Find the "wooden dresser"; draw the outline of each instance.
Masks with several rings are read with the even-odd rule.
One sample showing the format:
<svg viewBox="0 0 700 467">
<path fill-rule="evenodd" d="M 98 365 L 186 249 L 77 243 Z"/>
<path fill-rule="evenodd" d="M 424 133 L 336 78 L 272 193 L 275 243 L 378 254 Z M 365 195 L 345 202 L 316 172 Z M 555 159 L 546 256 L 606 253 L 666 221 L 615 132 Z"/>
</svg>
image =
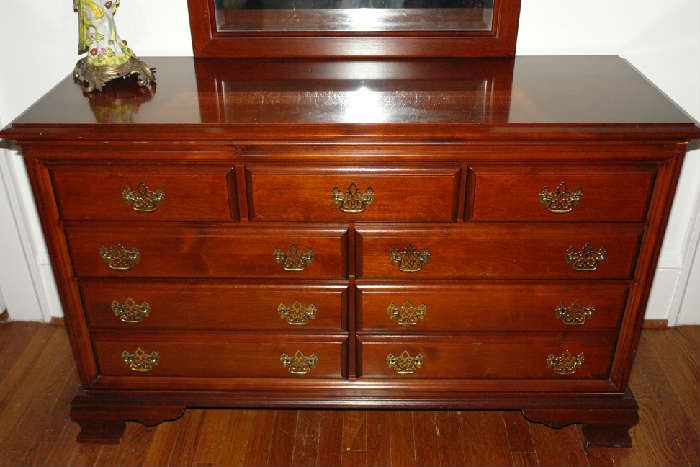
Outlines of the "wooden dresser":
<svg viewBox="0 0 700 467">
<path fill-rule="evenodd" d="M 126 420 L 152 424 L 179 417 L 188 407 L 345 407 L 521 410 L 527 419 L 557 427 L 581 422 L 588 443 L 619 446 L 629 444 L 627 430 L 637 422 L 637 408 L 627 384 L 648 296 L 687 141 L 700 135 L 695 123 L 624 61 L 616 57 L 540 57 L 394 61 L 243 61 L 220 59 L 148 58 L 158 71 L 158 85 L 149 93 L 122 81 L 100 93 L 87 95 L 68 77 L 0 134 L 21 145 L 47 241 L 82 384 L 71 411 L 85 441 L 118 441 Z"/>
</svg>

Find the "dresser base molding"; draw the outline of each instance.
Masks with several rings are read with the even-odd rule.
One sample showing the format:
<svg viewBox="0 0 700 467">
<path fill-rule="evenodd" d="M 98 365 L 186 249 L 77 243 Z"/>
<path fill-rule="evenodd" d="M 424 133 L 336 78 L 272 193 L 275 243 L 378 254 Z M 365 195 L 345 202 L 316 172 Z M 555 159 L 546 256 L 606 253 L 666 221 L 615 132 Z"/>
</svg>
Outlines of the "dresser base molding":
<svg viewBox="0 0 700 467">
<path fill-rule="evenodd" d="M 83 391 L 72 400 L 71 419 L 82 427 L 77 441 L 87 443 L 119 443 L 127 420 L 150 426 L 180 418 L 187 408 L 254 408 L 391 409 L 521 410 L 527 420 L 557 428 L 580 422 L 587 446 L 631 447 L 628 430 L 638 423 L 637 404 L 629 390 L 622 396 L 609 395 L 569 396 L 565 395 L 501 394 L 466 395 L 454 393 L 443 394 L 437 399 L 434 394 L 408 394 L 401 397 L 385 397 L 357 394 L 347 395 L 308 392 L 298 393 L 271 393 L 195 391 L 121 392 Z"/>
</svg>

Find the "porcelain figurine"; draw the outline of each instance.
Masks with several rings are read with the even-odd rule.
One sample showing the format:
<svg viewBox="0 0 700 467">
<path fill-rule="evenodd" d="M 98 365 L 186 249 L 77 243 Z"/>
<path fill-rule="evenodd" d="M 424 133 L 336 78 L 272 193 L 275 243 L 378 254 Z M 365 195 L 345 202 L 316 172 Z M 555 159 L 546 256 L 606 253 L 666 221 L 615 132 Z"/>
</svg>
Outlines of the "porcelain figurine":
<svg viewBox="0 0 700 467">
<path fill-rule="evenodd" d="M 144 62 L 136 57 L 134 53 L 127 45 L 126 40 L 121 39 L 117 31 L 115 20 L 115 16 L 120 4 L 120 0 L 73 0 L 74 10 L 78 12 L 79 21 L 79 37 L 78 54 L 87 54 L 77 62 L 74 72 L 74 78 L 83 85 L 86 92 L 101 91 L 109 81 L 135 74 L 138 75 L 138 85 L 149 88 L 155 80 L 154 69 L 149 68 Z"/>
</svg>

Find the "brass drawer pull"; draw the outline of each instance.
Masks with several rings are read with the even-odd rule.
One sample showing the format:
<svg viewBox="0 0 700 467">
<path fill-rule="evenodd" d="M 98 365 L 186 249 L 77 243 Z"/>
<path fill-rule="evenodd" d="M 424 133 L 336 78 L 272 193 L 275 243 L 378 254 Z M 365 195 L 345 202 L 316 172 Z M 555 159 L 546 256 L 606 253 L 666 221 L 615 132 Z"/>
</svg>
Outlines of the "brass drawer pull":
<svg viewBox="0 0 700 467">
<path fill-rule="evenodd" d="M 559 356 L 553 354 L 549 354 L 546 360 L 547 366 L 553 370 L 557 375 L 570 375 L 576 373 L 577 369 L 581 367 L 585 360 L 583 352 L 574 356 L 567 349 Z"/>
<path fill-rule="evenodd" d="M 406 375 L 415 374 L 417 370 L 423 366 L 423 356 L 419 353 L 413 358 L 406 349 L 399 356 L 395 356 L 391 353 L 387 355 L 386 362 L 388 367 L 396 373 L 400 375 Z"/>
<path fill-rule="evenodd" d="M 603 246 L 596 250 L 588 242 L 579 250 L 577 250 L 571 246 L 566 250 L 566 261 L 577 271 L 593 271 L 597 270 L 599 266 L 607 257 L 607 249 Z"/>
<path fill-rule="evenodd" d="M 421 270 L 427 262 L 430 257 L 430 252 L 426 249 L 423 251 L 418 251 L 410 242 L 404 249 L 400 251 L 396 248 L 391 248 L 390 253 L 390 260 L 392 264 L 397 265 L 400 272 L 417 272 Z"/>
<path fill-rule="evenodd" d="M 563 323 L 568 326 L 583 326 L 596 310 L 595 305 L 582 305 L 575 301 L 568 306 L 561 304 L 556 307 L 555 312 L 556 314 Z"/>
<path fill-rule="evenodd" d="M 297 272 L 305 270 L 308 265 L 310 264 L 313 259 L 313 249 L 308 249 L 305 251 L 300 250 L 294 243 L 285 251 L 279 248 L 275 248 L 273 252 L 273 257 L 276 263 L 282 266 L 285 271 L 292 271 Z"/>
<path fill-rule="evenodd" d="M 121 356 L 124 363 L 126 365 L 133 371 L 138 372 L 150 372 L 159 362 L 159 356 L 158 352 L 146 353 L 143 349 L 139 347 L 132 353 L 127 351 L 123 351 Z"/>
<path fill-rule="evenodd" d="M 114 316 L 124 323 L 139 323 L 145 320 L 150 314 L 151 308 L 149 302 L 144 302 L 140 304 L 137 304 L 132 297 L 128 297 L 124 303 L 121 303 L 115 300 L 113 301 L 111 306 Z"/>
<path fill-rule="evenodd" d="M 425 316 L 427 309 L 426 304 L 414 305 L 410 300 L 406 300 L 401 306 L 398 306 L 393 303 L 390 303 L 387 308 L 387 313 L 390 319 L 394 321 L 399 325 L 405 327 L 416 326 Z"/>
<path fill-rule="evenodd" d="M 298 349 L 292 357 L 284 353 L 281 354 L 280 359 L 282 366 L 288 370 L 290 374 L 299 375 L 305 375 L 310 373 L 313 368 L 317 365 L 319 360 L 317 356 L 313 354 L 306 356 Z"/>
<path fill-rule="evenodd" d="M 100 246 L 99 253 L 101 258 L 109 268 L 113 270 L 124 271 L 129 270 L 140 261 L 140 252 L 137 248 L 129 249 L 120 243 L 117 243 L 110 247 Z"/>
<path fill-rule="evenodd" d="M 125 202 L 131 206 L 134 212 L 145 213 L 155 212 L 157 210 L 158 206 L 165 198 L 165 193 L 161 190 L 151 191 L 147 185 L 141 180 L 133 190 L 128 186 L 123 187 L 122 193 L 122 197 Z"/>
<path fill-rule="evenodd" d="M 577 205 L 583 198 L 583 190 L 579 188 L 573 191 L 569 191 L 564 181 L 562 181 L 553 191 L 549 191 L 548 186 L 545 185 L 541 190 L 539 194 L 540 201 L 547 209 L 549 211 L 556 214 L 563 214 L 572 212 Z"/>
<path fill-rule="evenodd" d="M 282 303 L 278 306 L 277 310 L 281 319 L 286 321 L 290 326 L 307 326 L 312 320 L 316 318 L 317 313 L 317 309 L 314 304 L 304 305 L 298 301 L 294 301 L 291 305 L 286 305 Z"/>
<path fill-rule="evenodd" d="M 333 187 L 331 199 L 339 207 L 340 211 L 350 214 L 355 214 L 364 212 L 367 206 L 371 205 L 374 201 L 374 191 L 370 186 L 363 192 L 359 190 L 356 184 L 352 182 L 344 193 L 337 187 Z"/>
</svg>

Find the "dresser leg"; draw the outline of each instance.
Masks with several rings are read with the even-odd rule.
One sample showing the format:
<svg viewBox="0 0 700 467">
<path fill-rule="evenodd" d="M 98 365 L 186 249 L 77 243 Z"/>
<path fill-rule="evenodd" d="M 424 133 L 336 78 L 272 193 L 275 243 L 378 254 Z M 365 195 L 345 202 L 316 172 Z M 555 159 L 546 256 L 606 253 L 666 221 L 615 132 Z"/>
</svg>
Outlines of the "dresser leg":
<svg viewBox="0 0 700 467">
<path fill-rule="evenodd" d="M 80 425 L 81 430 L 77 438 L 77 442 L 88 442 L 110 444 L 118 444 L 125 429 L 125 422 L 129 421 L 138 422 L 148 426 L 156 425 L 162 422 L 176 419 L 182 416 L 186 405 L 178 403 L 128 399 L 128 400 L 105 395 L 80 394 L 73 399 L 71 406 L 71 419 Z"/>
<path fill-rule="evenodd" d="M 637 411 L 638 407 L 631 393 L 629 392 L 622 399 L 606 399 L 586 401 L 580 401 L 576 404 L 564 405 L 554 408 L 540 408 L 522 409 L 522 413 L 529 421 L 544 424 L 553 428 L 561 428 L 570 424 L 581 423 L 586 446 L 625 447 L 631 447 L 631 439 L 629 435 L 629 430 L 638 423 L 639 419 Z"/>
</svg>

